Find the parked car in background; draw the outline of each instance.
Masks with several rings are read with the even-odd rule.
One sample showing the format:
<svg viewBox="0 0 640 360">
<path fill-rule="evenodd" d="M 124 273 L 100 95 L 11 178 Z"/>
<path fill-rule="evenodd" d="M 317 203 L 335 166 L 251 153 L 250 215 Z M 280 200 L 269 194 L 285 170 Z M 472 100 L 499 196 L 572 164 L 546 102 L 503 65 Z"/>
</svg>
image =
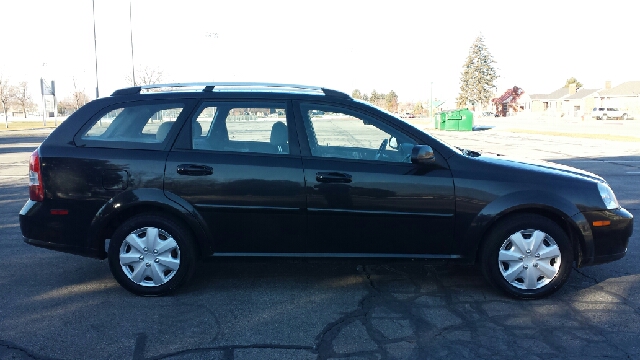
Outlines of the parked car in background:
<svg viewBox="0 0 640 360">
<path fill-rule="evenodd" d="M 480 263 L 486 280 L 512 297 L 528 299 L 541 298 L 554 292 L 566 282 L 573 268 L 613 261 L 624 257 L 633 228 L 633 216 L 619 205 L 611 188 L 603 178 L 581 170 L 547 162 L 519 160 L 451 146 L 380 109 L 341 92 L 319 87 L 277 84 L 198 83 L 141 86 L 116 90 L 112 95 L 86 104 L 55 129 L 31 155 L 29 166 L 29 199 L 18 215 L 24 241 L 31 245 L 106 260 L 114 277 L 126 289 L 135 294 L 150 296 L 168 294 L 190 279 L 198 259 L 215 257 L 284 257 L 438 259 L 470 264 Z M 32 258 L 29 266 L 50 266 Z M 283 117 L 257 117 L 276 113 Z"/>
<path fill-rule="evenodd" d="M 610 107 L 601 107 L 597 108 L 593 108 L 592 113 L 592 117 L 598 120 L 617 119 L 623 120 L 627 120 L 629 116 L 627 112 L 618 108 Z"/>
</svg>

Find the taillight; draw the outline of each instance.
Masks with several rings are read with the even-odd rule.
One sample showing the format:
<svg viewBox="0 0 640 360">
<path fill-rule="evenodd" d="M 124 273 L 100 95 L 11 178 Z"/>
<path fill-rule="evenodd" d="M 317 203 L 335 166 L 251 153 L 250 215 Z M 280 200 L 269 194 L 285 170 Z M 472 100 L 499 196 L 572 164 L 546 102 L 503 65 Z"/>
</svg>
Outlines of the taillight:
<svg viewBox="0 0 640 360">
<path fill-rule="evenodd" d="M 38 149 L 36 149 L 31 155 L 29 163 L 29 196 L 31 200 L 36 201 L 43 201 L 44 197 L 44 186 L 42 180 L 40 161 Z"/>
</svg>

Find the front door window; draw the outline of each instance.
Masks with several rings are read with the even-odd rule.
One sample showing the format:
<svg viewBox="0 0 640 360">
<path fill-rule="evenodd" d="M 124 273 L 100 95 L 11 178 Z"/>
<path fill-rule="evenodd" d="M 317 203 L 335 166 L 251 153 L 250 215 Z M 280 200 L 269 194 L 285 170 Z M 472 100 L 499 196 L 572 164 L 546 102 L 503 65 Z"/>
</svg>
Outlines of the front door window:
<svg viewBox="0 0 640 360">
<path fill-rule="evenodd" d="M 410 154 L 415 142 L 407 136 L 372 117 L 346 109 L 327 106 L 309 104 L 301 106 L 306 125 L 312 157 L 328 157 L 348 159 L 370 160 L 390 162 L 410 162 Z"/>
</svg>

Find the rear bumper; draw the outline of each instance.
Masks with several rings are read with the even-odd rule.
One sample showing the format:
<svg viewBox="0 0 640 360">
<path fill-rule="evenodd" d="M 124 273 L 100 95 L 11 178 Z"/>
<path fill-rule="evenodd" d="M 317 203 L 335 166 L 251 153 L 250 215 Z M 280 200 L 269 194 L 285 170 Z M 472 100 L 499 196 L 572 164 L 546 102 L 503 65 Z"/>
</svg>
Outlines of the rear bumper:
<svg viewBox="0 0 640 360">
<path fill-rule="evenodd" d="M 624 257 L 626 253 L 629 240 L 633 232 L 633 216 L 624 208 L 601 211 L 582 212 L 583 222 L 580 227 L 583 233 L 584 241 L 582 252 L 583 257 L 580 266 L 593 265 L 604 263 L 620 259 Z M 611 222 L 605 226 L 594 226 L 594 222 L 604 222 L 602 221 Z"/>
<path fill-rule="evenodd" d="M 104 250 L 92 249 L 76 247 L 63 244 L 49 242 L 38 240 L 30 239 L 23 236 L 24 242 L 30 245 L 43 248 L 57 251 L 67 253 L 88 257 L 100 259 L 105 259 Z"/>
<path fill-rule="evenodd" d="M 39 247 L 93 258 L 104 259 L 106 254 L 104 249 L 96 249 L 86 245 L 88 241 L 83 241 L 86 237 L 87 231 L 70 217 L 51 215 L 50 210 L 41 202 L 37 202 L 30 200 L 24 206 L 19 214 L 19 222 L 23 240 L 28 244 Z"/>
</svg>

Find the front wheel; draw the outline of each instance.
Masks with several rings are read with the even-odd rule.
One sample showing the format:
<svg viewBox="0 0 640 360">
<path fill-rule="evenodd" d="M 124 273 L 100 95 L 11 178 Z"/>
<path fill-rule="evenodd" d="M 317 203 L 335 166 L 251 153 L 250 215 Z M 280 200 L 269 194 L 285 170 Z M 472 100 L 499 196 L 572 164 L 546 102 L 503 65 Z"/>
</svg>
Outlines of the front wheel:
<svg viewBox="0 0 640 360">
<path fill-rule="evenodd" d="M 527 299 L 536 299 L 546 297 L 559 289 L 567 280 L 572 269 L 573 253 L 571 243 L 566 233 L 556 223 L 545 217 L 533 214 L 520 214 L 508 218 L 497 224 L 488 234 L 481 250 L 481 257 L 484 275 L 488 281 L 501 290 L 516 298 Z"/>
<path fill-rule="evenodd" d="M 112 274 L 119 284 L 132 293 L 143 296 L 155 296 L 164 295 L 174 290 L 187 281 L 194 271 L 195 259 L 193 243 L 190 233 L 182 226 L 170 218 L 161 215 L 151 214 L 142 214 L 133 217 L 126 221 L 115 230 L 109 245 L 108 254 L 109 264 Z"/>
</svg>

